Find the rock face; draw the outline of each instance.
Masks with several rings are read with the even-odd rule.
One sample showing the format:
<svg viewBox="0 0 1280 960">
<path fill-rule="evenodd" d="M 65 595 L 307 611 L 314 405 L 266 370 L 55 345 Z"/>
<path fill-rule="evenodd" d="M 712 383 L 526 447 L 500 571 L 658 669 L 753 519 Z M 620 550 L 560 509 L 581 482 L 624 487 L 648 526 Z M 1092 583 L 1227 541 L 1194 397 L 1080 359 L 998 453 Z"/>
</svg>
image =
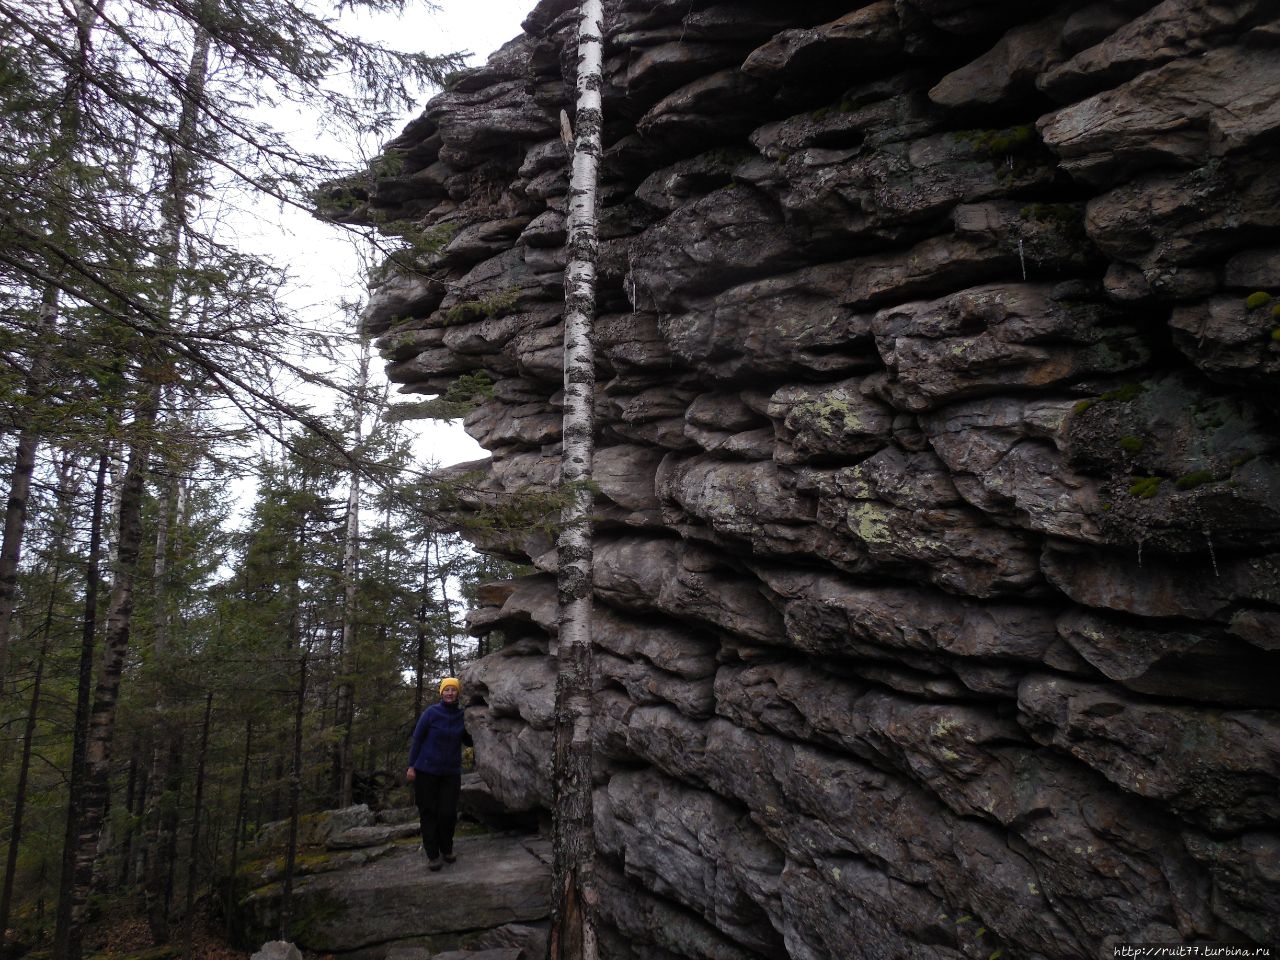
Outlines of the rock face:
<svg viewBox="0 0 1280 960">
<path fill-rule="evenodd" d="M 1280 943 L 1280 58 L 1275 7 L 1257 0 L 1015 3 L 891 0 L 779 4 L 762 0 L 610 0 L 599 306 L 596 833 L 601 853 L 602 955 L 618 960 L 1016 957 L 1061 960 L 1109 956 L 1116 942 Z M 469 507 L 529 502 L 556 482 L 566 161 L 557 117 L 571 106 L 573 2 L 542 0 L 517 39 L 451 85 L 387 150 L 389 174 L 335 199 L 335 214 L 411 238 L 410 256 L 389 267 L 363 320 L 406 392 L 473 399 L 466 427 L 492 453 Z M 467 675 L 481 776 L 503 807 L 535 814 L 548 808 L 555 641 L 554 550 L 539 524 L 489 529 L 481 545 L 540 568 L 472 615 L 475 631 L 502 630 L 507 645 Z"/>
</svg>

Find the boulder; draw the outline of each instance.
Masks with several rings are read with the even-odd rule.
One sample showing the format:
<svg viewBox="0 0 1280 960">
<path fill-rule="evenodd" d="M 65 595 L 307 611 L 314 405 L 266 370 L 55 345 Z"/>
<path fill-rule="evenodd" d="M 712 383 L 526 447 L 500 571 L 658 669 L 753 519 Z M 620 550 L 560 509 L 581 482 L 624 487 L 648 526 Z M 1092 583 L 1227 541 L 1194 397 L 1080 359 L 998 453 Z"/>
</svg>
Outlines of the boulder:
<svg viewBox="0 0 1280 960">
<path fill-rule="evenodd" d="M 302 954 L 294 943 L 277 940 L 264 943 L 260 949 L 253 953 L 251 960 L 302 960 Z"/>
</svg>

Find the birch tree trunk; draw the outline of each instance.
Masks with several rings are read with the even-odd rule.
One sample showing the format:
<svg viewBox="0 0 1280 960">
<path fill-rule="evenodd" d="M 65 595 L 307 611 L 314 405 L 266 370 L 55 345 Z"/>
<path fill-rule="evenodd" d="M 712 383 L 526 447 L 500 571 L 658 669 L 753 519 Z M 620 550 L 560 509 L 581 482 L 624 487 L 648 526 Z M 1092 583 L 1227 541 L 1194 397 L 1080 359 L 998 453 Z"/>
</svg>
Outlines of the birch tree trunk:
<svg viewBox="0 0 1280 960">
<path fill-rule="evenodd" d="M 592 338 L 595 310 L 598 160 L 601 152 L 603 15 L 601 0 L 583 0 L 579 26 L 576 114 L 568 225 L 568 263 L 565 274 L 564 393 L 561 481 L 567 497 L 558 544 L 558 589 L 560 606 L 553 770 L 555 793 L 553 816 L 553 906 L 548 951 L 549 960 L 593 960 L 597 957 L 594 923 L 595 892 L 593 874 L 595 848 L 592 811 L 592 587 L 593 581 L 592 510 L 593 404 L 595 380 Z"/>
</svg>

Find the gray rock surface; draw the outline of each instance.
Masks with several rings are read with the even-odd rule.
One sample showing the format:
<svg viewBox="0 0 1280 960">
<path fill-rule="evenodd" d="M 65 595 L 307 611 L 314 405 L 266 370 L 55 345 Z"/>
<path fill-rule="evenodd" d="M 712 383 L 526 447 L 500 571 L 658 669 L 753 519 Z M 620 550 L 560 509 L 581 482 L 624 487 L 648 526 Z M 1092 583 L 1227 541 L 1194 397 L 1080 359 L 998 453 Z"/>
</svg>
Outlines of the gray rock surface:
<svg viewBox="0 0 1280 960">
<path fill-rule="evenodd" d="M 294 940 L 299 948 L 310 952 L 342 955 L 357 960 L 381 960 L 393 946 L 403 951 L 422 947 L 427 955 L 452 949 L 482 947 L 506 928 L 545 921 L 549 910 L 549 844 L 542 839 L 495 835 L 461 835 L 456 842 L 457 861 L 438 872 L 429 871 L 418 842 L 407 842 L 356 868 L 346 863 L 313 868 L 295 881 L 292 898 Z M 237 904 L 235 924 L 239 938 L 251 942 L 279 926 L 281 884 L 273 883 L 252 888 Z M 508 945 L 487 960 L 509 960 L 514 949 Z"/>
<path fill-rule="evenodd" d="M 275 940 L 263 944 L 261 948 L 252 955 L 251 960 L 302 960 L 302 955 L 295 944 L 285 941 Z"/>
<path fill-rule="evenodd" d="M 786 5 L 757 0 L 609 0 L 598 330 L 596 813 L 602 951 L 612 960 L 856 960 L 863 958 L 1102 958 L 1123 942 L 1270 944 L 1280 941 L 1280 427 L 1280 147 L 1280 34 L 1273 5 L 1251 0 L 1023 4 L 1012 0 L 828 0 Z M 460 79 L 389 147 L 404 162 L 353 213 L 449 234 L 423 262 L 431 282 L 389 268 L 365 317 L 397 382 L 429 396 L 478 371 L 494 383 L 465 425 L 494 456 L 465 504 L 475 510 L 556 484 L 566 156 L 554 120 L 571 105 L 573 3 L 541 0 L 518 40 Z M 467 669 L 483 803 L 536 819 L 549 810 L 556 625 L 553 548 L 545 530 L 478 531 L 482 546 L 531 561 L 540 574 L 486 592 L 469 623 L 478 635 L 501 629 L 509 646 Z"/>
</svg>

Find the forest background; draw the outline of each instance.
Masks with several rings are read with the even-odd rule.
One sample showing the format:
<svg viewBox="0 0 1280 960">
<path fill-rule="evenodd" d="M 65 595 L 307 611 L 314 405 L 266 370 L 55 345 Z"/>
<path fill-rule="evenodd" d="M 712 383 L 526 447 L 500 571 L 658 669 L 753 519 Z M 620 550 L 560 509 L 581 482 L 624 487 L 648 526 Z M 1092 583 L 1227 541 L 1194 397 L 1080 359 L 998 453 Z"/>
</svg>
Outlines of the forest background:
<svg viewBox="0 0 1280 960">
<path fill-rule="evenodd" d="M 341 260 L 371 270 L 394 251 L 364 235 L 336 247 L 308 227 L 314 192 L 390 135 L 466 60 L 442 42 L 430 53 L 392 51 L 376 38 L 414 23 L 424 45 L 472 35 L 483 52 L 515 32 L 525 2 L 506 0 L 451 29 L 438 36 L 422 17 L 407 22 L 397 0 L 366 0 L 331 10 L 303 0 L 67 0 L 54 4 L 0 0 L 0 420 L 7 500 L 0 556 L 0 825 L 5 860 L 0 919 L 7 952 L 43 947 L 72 960 L 99 946 L 101 916 L 144 915 L 154 943 L 187 942 L 218 878 L 233 874 L 243 845 L 267 822 L 347 803 L 387 784 L 376 772 L 400 770 L 411 726 L 440 678 L 480 651 L 465 640 L 459 617 L 481 583 L 511 574 L 508 564 L 474 554 L 442 514 L 465 480 L 436 481 L 421 429 L 397 419 L 367 343 L 355 336 L 363 283 L 346 281 Z"/>
</svg>

